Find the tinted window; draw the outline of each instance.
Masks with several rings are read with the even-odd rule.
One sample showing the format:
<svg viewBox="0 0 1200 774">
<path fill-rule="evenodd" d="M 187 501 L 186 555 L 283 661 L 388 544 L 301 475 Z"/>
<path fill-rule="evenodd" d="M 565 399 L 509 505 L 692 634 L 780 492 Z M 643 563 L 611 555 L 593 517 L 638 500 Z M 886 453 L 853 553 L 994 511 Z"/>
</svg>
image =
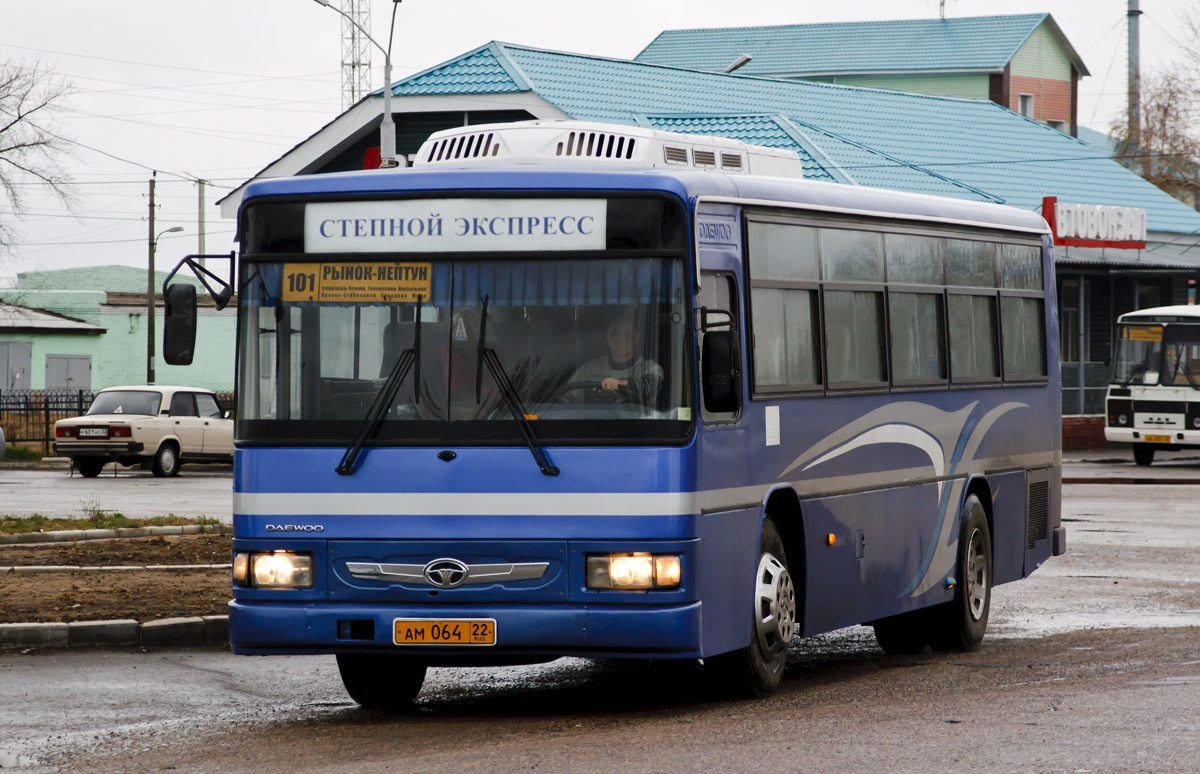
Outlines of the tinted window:
<svg viewBox="0 0 1200 774">
<path fill-rule="evenodd" d="M 755 287 L 751 293 L 753 328 L 755 383 L 758 388 L 816 385 L 821 381 L 815 341 L 817 327 L 815 291 Z"/>
<path fill-rule="evenodd" d="M 755 279 L 788 280 L 792 281 L 817 280 L 818 276 L 815 229 L 781 224 L 751 222 L 749 226 L 750 264 L 751 276 Z"/>
<path fill-rule="evenodd" d="M 1004 372 L 1007 378 L 1020 377 L 1042 377 L 1046 375 L 1046 364 L 1044 348 L 1044 333 L 1043 300 L 1034 298 L 1006 297 L 1001 299 L 1001 312 L 1003 335 Z"/>
<path fill-rule="evenodd" d="M 1030 290 L 1043 290 L 1041 253 L 1040 248 L 1032 246 L 1004 244 L 997 246 L 997 266 L 1000 283 L 1000 287 L 1009 289 Z"/>
<path fill-rule="evenodd" d="M 949 298 L 949 316 L 952 377 L 957 380 L 997 378 L 999 374 L 999 365 L 996 349 L 996 319 L 995 298 L 991 296 L 960 295 L 952 294 Z"/>
<path fill-rule="evenodd" d="M 944 263 L 941 239 L 903 234 L 888 234 L 885 238 L 887 273 L 888 283 L 943 285 L 944 280 Z"/>
<path fill-rule="evenodd" d="M 946 377 L 944 324 L 942 311 L 943 299 L 942 294 L 924 293 L 920 294 L 892 292 L 889 309 L 893 376 L 895 380 L 945 381 Z"/>
<path fill-rule="evenodd" d="M 823 276 L 826 281 L 858 281 L 883 282 L 884 277 L 882 235 L 874 232 L 827 229 L 821 229 L 820 234 L 821 255 Z"/>
<path fill-rule="evenodd" d="M 732 277 L 727 275 L 706 273 L 702 275 L 700 291 L 697 304 L 708 309 L 725 310 L 731 313 L 736 322 L 736 316 L 734 284 Z M 702 418 L 707 422 L 732 420 L 738 412 L 710 412 L 705 408 L 703 399 L 701 405 Z M 710 313 L 706 322 L 711 325 L 729 322 L 730 318 L 722 314 Z M 735 322 L 731 327 L 735 334 L 738 329 Z M 730 328 L 717 328 L 714 330 L 730 330 Z"/>
<path fill-rule="evenodd" d="M 190 393 L 177 393 L 173 395 L 170 406 L 170 415 L 176 417 L 197 416 L 196 403 L 194 394 Z"/>
<path fill-rule="evenodd" d="M 946 239 L 945 244 L 946 274 L 946 285 L 955 286 L 995 287 L 994 258 L 995 246 L 991 243 L 970 240 Z"/>
<path fill-rule="evenodd" d="M 827 291 L 825 295 L 825 315 L 827 350 L 828 376 L 830 385 L 878 383 L 886 380 L 882 328 L 882 293 L 861 291 Z"/>
</svg>

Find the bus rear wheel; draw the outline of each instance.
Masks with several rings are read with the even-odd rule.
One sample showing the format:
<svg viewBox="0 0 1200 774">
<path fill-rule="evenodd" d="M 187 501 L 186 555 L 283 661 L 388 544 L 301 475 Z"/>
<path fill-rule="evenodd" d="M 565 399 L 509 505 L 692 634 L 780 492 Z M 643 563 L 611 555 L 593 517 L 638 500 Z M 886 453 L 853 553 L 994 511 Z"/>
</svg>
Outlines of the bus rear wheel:
<svg viewBox="0 0 1200 774">
<path fill-rule="evenodd" d="M 366 709 L 401 709 L 409 707 L 420 691 L 428 669 L 424 663 L 416 662 L 406 657 L 387 654 L 337 654 L 336 659 L 341 678 L 347 692 L 354 701 Z"/>
<path fill-rule="evenodd" d="M 959 538 L 955 593 L 954 600 L 928 609 L 930 617 L 930 644 L 934 650 L 969 652 L 979 648 L 986 630 L 990 609 L 990 597 L 992 581 L 992 557 L 990 532 L 984 508 L 978 497 L 972 493 L 964 500 Z"/>
<path fill-rule="evenodd" d="M 1133 454 L 1136 465 L 1141 466 L 1151 466 L 1155 455 L 1155 447 L 1145 444 L 1133 445 Z"/>
<path fill-rule="evenodd" d="M 736 698 L 761 698 L 775 691 L 781 682 L 787 656 L 789 642 L 792 638 L 797 620 L 797 591 L 790 575 L 782 540 L 773 522 L 766 519 L 760 535 L 760 550 L 756 573 L 750 637 L 750 643 L 747 647 L 706 660 L 706 667 L 714 672 L 721 688 L 729 695 Z"/>
</svg>

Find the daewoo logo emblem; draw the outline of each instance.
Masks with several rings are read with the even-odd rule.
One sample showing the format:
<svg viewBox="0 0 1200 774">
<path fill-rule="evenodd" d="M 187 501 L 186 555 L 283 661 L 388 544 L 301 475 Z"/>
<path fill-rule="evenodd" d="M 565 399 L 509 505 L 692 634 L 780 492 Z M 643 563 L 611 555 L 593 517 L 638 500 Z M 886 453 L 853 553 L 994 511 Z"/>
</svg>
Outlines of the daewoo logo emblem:
<svg viewBox="0 0 1200 774">
<path fill-rule="evenodd" d="M 439 588 L 454 588 L 463 584 L 467 579 L 469 572 L 468 566 L 458 560 L 449 558 L 442 558 L 430 562 L 423 568 L 423 575 L 428 583 Z"/>
</svg>

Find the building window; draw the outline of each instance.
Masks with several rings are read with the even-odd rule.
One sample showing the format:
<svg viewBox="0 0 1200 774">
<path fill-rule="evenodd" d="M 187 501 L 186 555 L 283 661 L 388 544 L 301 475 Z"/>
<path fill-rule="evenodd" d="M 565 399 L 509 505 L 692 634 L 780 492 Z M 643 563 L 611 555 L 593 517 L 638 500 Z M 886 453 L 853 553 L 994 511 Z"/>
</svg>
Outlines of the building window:
<svg viewBox="0 0 1200 774">
<path fill-rule="evenodd" d="M 1018 112 L 1022 115 L 1030 118 L 1034 118 L 1034 95 L 1028 94 L 1019 94 Z"/>
<path fill-rule="evenodd" d="M 1067 131 L 1066 122 L 1059 120 L 1048 120 L 1046 123 L 1051 127 L 1061 132 L 1066 133 Z"/>
</svg>

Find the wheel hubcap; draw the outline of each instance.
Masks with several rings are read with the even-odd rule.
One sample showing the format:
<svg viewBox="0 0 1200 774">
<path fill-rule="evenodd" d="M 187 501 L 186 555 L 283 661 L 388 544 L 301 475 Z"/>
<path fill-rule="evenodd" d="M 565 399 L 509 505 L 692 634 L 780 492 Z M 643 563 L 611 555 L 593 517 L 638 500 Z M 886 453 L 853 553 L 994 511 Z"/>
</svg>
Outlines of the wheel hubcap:
<svg viewBox="0 0 1200 774">
<path fill-rule="evenodd" d="M 755 598 L 755 613 L 756 633 L 760 647 L 766 652 L 771 653 L 785 648 L 792 636 L 796 620 L 796 603 L 794 586 L 786 567 L 772 554 L 764 554 L 760 559 L 757 575 Z"/>
<path fill-rule="evenodd" d="M 173 469 L 175 465 L 175 456 L 173 450 L 168 448 L 163 451 L 162 458 L 162 465 L 165 470 L 169 471 Z"/>
<path fill-rule="evenodd" d="M 967 597 L 970 614 L 973 620 L 979 621 L 986 611 L 988 586 L 987 565 L 983 535 L 981 531 L 976 528 L 971 535 L 968 549 L 966 573 Z"/>
</svg>

